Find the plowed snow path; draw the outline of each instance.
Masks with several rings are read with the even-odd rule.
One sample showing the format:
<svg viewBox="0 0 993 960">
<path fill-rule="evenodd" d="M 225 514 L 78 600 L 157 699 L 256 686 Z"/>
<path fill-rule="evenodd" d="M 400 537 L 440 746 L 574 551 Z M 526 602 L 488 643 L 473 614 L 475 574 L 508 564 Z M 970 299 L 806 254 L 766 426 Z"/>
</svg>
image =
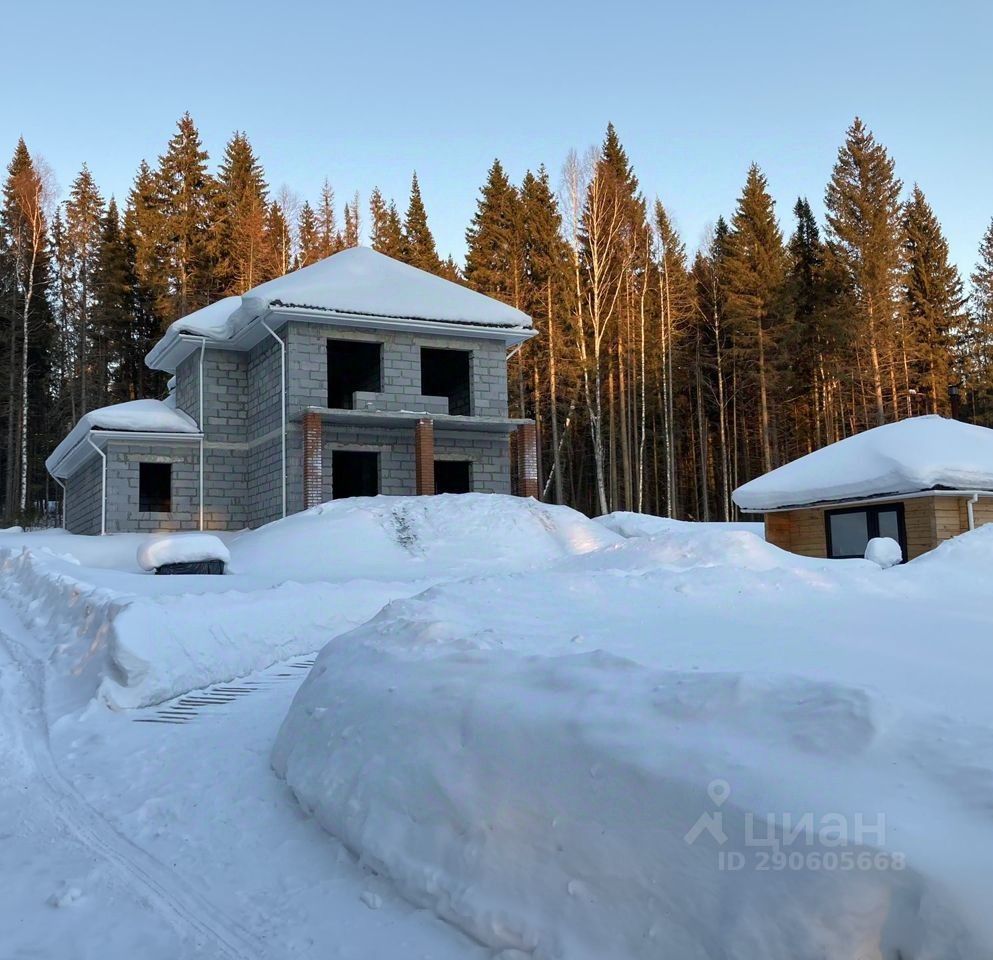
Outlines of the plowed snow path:
<svg viewBox="0 0 993 960">
<path fill-rule="evenodd" d="M 211 707 L 190 724 L 134 724 L 135 717 L 155 711 L 112 712 L 94 704 L 83 715 L 64 718 L 49 731 L 44 710 L 44 665 L 34 655 L 40 640 L 25 633 L 7 607 L 0 604 L 0 957 L 72 960 L 185 960 L 189 958 L 385 958 L 429 957 L 439 960 L 474 960 L 488 954 L 431 914 L 410 906 L 313 823 L 270 769 L 268 751 L 305 670 L 273 683 L 263 674 L 246 680 L 254 684 L 252 695 Z"/>
</svg>

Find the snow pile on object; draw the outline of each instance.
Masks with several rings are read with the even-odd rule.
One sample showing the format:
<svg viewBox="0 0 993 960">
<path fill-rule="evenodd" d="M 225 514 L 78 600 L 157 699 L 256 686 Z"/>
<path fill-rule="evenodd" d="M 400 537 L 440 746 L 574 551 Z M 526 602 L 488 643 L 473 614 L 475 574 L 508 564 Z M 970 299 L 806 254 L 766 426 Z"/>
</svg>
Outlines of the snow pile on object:
<svg viewBox="0 0 993 960">
<path fill-rule="evenodd" d="M 187 533 L 152 537 L 140 545 L 137 554 L 137 563 L 143 570 L 150 571 L 167 564 L 186 563 L 214 560 L 219 560 L 227 564 L 230 560 L 230 551 L 217 536 L 204 533 Z"/>
<path fill-rule="evenodd" d="M 876 563 L 882 568 L 886 569 L 901 563 L 903 559 L 902 549 L 896 540 L 886 537 L 877 537 L 869 540 L 864 555 L 866 560 Z"/>
<path fill-rule="evenodd" d="M 461 580 L 392 604 L 366 625 L 329 643 L 300 691 L 277 739 L 272 761 L 306 811 L 405 894 L 496 950 L 519 950 L 535 957 L 833 960 L 941 957 L 956 960 L 993 955 L 993 926 L 985 900 L 993 875 L 987 854 L 993 843 L 993 713 L 985 670 L 993 621 L 984 571 L 993 563 L 993 534 L 970 548 L 968 565 L 954 555 L 916 571 L 914 561 L 882 576 L 874 563 L 796 559 L 747 534 L 699 532 L 695 548 L 690 534 L 629 540 L 529 574 Z"/>
<path fill-rule="evenodd" d="M 257 571 L 277 564 L 284 578 L 303 581 L 357 578 L 392 579 L 449 578 L 483 572 L 518 570 L 554 562 L 616 543 L 621 538 L 571 508 L 536 503 L 530 499 L 479 493 L 425 497 L 393 497 L 353 498 L 333 501 L 230 539 L 233 572 Z"/>
<path fill-rule="evenodd" d="M 595 518 L 595 522 L 626 538 L 637 537 L 649 537 L 681 530 L 698 530 L 707 527 L 719 530 L 748 532 L 764 538 L 764 524 L 760 522 L 726 522 L 720 521 L 703 523 L 695 521 L 683 521 L 647 514 L 624 511 L 618 511 Z"/>
<path fill-rule="evenodd" d="M 993 490 L 993 430 L 935 416 L 923 416 L 888 424 L 868 430 L 813 452 L 751 481 L 736 489 L 732 498 L 741 509 L 755 512 L 792 506 L 859 498 L 877 495 L 910 493 L 939 488 L 963 490 Z"/>
<path fill-rule="evenodd" d="M 194 434 L 198 433 L 198 427 L 193 418 L 162 401 L 153 399 L 141 399 L 117 404 L 97 409 L 84 414 L 70 432 L 46 460 L 46 468 L 51 472 L 55 471 L 64 456 L 72 449 L 93 429 L 106 430 Z"/>
</svg>

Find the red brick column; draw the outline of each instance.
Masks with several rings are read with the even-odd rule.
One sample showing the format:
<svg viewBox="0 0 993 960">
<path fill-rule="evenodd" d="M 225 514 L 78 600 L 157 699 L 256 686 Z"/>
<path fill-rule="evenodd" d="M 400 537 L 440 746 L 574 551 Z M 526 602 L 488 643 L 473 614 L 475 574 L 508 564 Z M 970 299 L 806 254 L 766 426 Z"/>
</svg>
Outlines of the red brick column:
<svg viewBox="0 0 993 960">
<path fill-rule="evenodd" d="M 512 444 L 512 448 L 516 446 L 516 457 L 517 493 L 521 496 L 539 499 L 539 493 L 537 463 L 537 450 L 536 429 L 534 423 L 520 425 L 515 434 L 516 443 Z"/>
<path fill-rule="evenodd" d="M 302 423 L 303 429 L 304 459 L 303 470 L 304 504 L 305 510 L 318 505 L 323 501 L 323 449 L 322 424 L 319 414 L 312 412 L 305 412 Z"/>
<path fill-rule="evenodd" d="M 518 432 L 515 428 L 509 435 L 510 485 L 511 495 L 520 495 L 519 462 L 519 453 Z"/>
<path fill-rule="evenodd" d="M 435 494 L 433 421 L 429 419 L 419 419 L 415 425 L 415 494 L 420 495 L 431 495 Z"/>
</svg>

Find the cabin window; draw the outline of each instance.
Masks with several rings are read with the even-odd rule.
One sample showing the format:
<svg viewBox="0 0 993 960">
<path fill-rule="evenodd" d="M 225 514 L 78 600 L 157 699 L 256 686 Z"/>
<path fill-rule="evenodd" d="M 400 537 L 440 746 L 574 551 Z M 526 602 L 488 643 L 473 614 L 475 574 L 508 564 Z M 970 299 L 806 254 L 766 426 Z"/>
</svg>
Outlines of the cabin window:
<svg viewBox="0 0 993 960">
<path fill-rule="evenodd" d="M 903 503 L 825 511 L 825 527 L 828 556 L 832 558 L 863 558 L 869 540 L 878 537 L 888 537 L 899 543 L 905 561 L 907 557 L 907 549 Z"/>
<path fill-rule="evenodd" d="M 435 491 L 437 494 L 448 493 L 459 494 L 471 492 L 471 461 L 434 460 Z"/>
<path fill-rule="evenodd" d="M 375 496 L 379 494 L 379 454 L 375 452 L 333 450 L 332 455 L 332 499 L 340 499 L 352 497 Z"/>
<path fill-rule="evenodd" d="M 328 407 L 338 409 L 354 409 L 354 392 L 369 392 L 378 393 L 382 391 L 382 343 L 331 339 L 327 345 L 328 367 Z"/>
<path fill-rule="evenodd" d="M 172 511 L 171 497 L 172 463 L 139 462 L 139 512 L 146 513 L 152 512 L 159 513 L 167 513 Z"/>
<path fill-rule="evenodd" d="M 470 351 L 447 349 L 421 348 L 421 395 L 426 396 L 448 398 L 449 414 L 467 416 L 471 415 L 470 358 Z"/>
</svg>

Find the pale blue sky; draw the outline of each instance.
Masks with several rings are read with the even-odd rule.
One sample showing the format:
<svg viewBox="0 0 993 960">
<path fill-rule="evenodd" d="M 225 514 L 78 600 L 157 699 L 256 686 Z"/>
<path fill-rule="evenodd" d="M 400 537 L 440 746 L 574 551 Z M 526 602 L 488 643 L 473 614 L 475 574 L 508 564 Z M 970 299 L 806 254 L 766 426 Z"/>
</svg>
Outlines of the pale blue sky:
<svg viewBox="0 0 993 960">
<path fill-rule="evenodd" d="M 412 168 L 417 169 L 440 251 L 461 257 L 477 191 L 493 158 L 499 156 L 515 179 L 544 161 L 556 181 L 566 152 L 599 142 L 608 120 L 615 123 L 647 196 L 663 198 L 692 249 L 718 214 L 731 212 L 749 162 L 758 161 L 768 176 L 785 233 L 790 231 L 793 200 L 805 193 L 820 212 L 823 189 L 845 129 L 858 112 L 890 150 L 906 184 L 918 180 L 945 226 L 956 262 L 968 273 L 993 208 L 993 5 L 987 2 L 858 2 L 652 3 L 432 2 L 344 4 L 329 2 L 52 2 L 11 3 L 4 10 L 4 56 L 0 60 L 0 152 L 7 158 L 19 134 L 52 165 L 64 189 L 85 159 L 105 192 L 124 195 L 140 158 L 155 160 L 184 110 L 192 113 L 214 160 L 233 129 L 246 129 L 275 189 L 284 183 L 312 198 L 327 175 L 343 203 L 358 188 L 364 200 L 375 183 L 404 206 Z"/>
</svg>

